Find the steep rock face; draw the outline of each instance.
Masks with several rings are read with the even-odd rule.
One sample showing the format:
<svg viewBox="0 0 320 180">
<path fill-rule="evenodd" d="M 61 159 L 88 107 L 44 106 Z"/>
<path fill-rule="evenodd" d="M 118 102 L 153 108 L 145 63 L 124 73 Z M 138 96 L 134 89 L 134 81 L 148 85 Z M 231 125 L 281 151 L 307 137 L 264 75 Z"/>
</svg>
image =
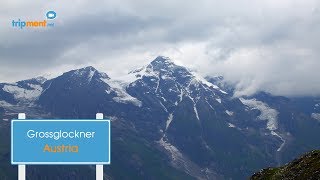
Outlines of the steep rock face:
<svg viewBox="0 0 320 180">
<path fill-rule="evenodd" d="M 40 104 L 54 114 L 65 116 L 69 116 L 73 115 L 82 114 L 82 112 L 92 112 L 99 108 L 99 105 L 103 100 L 110 101 L 111 97 L 109 98 L 105 96 L 106 92 L 104 90 L 110 87 L 99 79 L 102 75 L 97 72 L 93 67 L 87 67 L 85 68 L 71 71 L 64 74 L 45 83 L 47 87 L 42 94 L 39 99 L 39 104 Z"/>
<path fill-rule="evenodd" d="M 299 158 L 294 160 L 291 162 L 283 166 L 276 168 L 271 168 L 263 169 L 259 172 L 256 173 L 249 179 L 254 180 L 279 180 L 277 179 L 286 180 L 300 179 L 309 180 L 313 180 L 320 179 L 320 150 L 316 150 L 308 153 L 307 153 Z"/>
<path fill-rule="evenodd" d="M 163 57 L 158 57 L 148 65 L 130 73 L 136 78 L 133 83 L 129 84 L 127 91 L 133 96 L 142 101 L 145 110 L 144 115 L 150 117 L 146 118 L 143 117 L 137 118 L 137 128 L 141 128 L 141 132 L 146 134 L 147 137 L 153 137 L 149 140 L 157 141 L 168 150 L 168 146 L 173 146 L 175 150 L 189 158 L 203 169 L 210 171 L 220 170 L 219 174 L 224 174 L 229 171 L 227 177 L 234 176 L 241 177 L 257 164 L 272 163 L 272 155 L 266 155 L 271 153 L 276 150 L 276 145 L 269 130 L 270 136 L 260 135 L 260 130 L 255 128 L 259 126 L 259 122 L 252 121 L 258 112 L 246 110 L 247 106 L 239 99 L 233 97 L 219 87 L 185 68 L 174 64 L 170 59 Z M 249 168 L 239 166 L 240 162 L 245 162 Z M 250 159 L 249 156 L 256 156 L 258 159 Z M 143 131 L 146 129 L 151 129 L 148 131 Z M 173 160 L 178 157 L 173 157 Z"/>
<path fill-rule="evenodd" d="M 44 83 L 46 87 L 40 97 L 38 103 L 47 110 L 56 115 L 63 117 L 85 117 L 91 114 L 94 114 L 98 112 L 104 112 L 111 117 L 112 115 L 130 112 L 130 108 L 134 108 L 136 106 L 130 106 L 130 103 L 140 107 L 139 101 L 129 95 L 124 91 L 119 83 L 111 81 L 107 74 L 97 71 L 93 66 L 71 71 Z"/>
</svg>

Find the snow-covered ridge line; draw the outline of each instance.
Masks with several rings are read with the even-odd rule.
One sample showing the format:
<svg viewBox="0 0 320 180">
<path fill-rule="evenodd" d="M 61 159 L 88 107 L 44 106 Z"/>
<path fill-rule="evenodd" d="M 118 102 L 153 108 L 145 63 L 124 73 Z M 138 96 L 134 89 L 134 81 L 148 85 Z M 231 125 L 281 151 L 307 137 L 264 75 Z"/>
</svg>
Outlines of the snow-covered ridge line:
<svg viewBox="0 0 320 180">
<path fill-rule="evenodd" d="M 39 77 L 33 78 L 37 81 L 41 84 L 42 84 L 48 80 L 48 79 L 42 76 L 37 76 Z"/>
<path fill-rule="evenodd" d="M 269 107 L 267 104 L 261 101 L 259 101 L 255 99 L 249 99 L 239 98 L 242 103 L 250 108 L 259 110 L 262 113 L 257 117 L 262 120 L 267 120 L 267 126 L 266 128 L 271 131 L 278 129 L 278 123 L 277 121 L 278 111 Z"/>
<path fill-rule="evenodd" d="M 142 67 L 135 70 L 130 71 L 127 75 L 118 78 L 119 80 L 123 80 L 130 84 L 144 77 L 153 77 L 157 79 L 157 85 L 155 91 L 156 93 L 157 91 L 159 86 L 159 82 L 161 78 L 162 80 L 171 79 L 175 80 L 175 77 L 172 77 L 176 67 L 180 67 L 181 66 L 177 65 L 170 60 L 170 58 L 160 56 L 147 65 Z M 191 71 L 190 71 L 186 69 L 188 72 L 188 76 L 191 77 L 191 82 L 190 80 L 189 85 L 192 84 L 199 84 L 203 85 L 204 88 L 208 88 L 208 89 L 212 88 L 219 91 L 224 94 L 228 94 L 228 93 L 224 91 L 219 87 L 210 82 L 200 75 L 195 72 Z M 158 63 L 163 64 L 169 69 L 164 69 L 161 67 L 155 68 L 155 67 Z M 158 59 L 162 57 L 163 61 Z"/>
</svg>

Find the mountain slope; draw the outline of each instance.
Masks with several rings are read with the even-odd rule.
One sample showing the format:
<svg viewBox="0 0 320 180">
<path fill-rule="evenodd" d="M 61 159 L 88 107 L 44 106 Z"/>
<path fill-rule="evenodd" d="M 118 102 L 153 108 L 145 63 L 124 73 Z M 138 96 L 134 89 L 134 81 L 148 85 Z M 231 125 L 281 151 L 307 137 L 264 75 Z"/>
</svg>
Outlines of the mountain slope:
<svg viewBox="0 0 320 180">
<path fill-rule="evenodd" d="M 289 163 L 284 166 L 277 168 L 270 168 L 264 169 L 259 172 L 254 174 L 251 178 L 251 180 L 276 180 L 280 179 L 284 180 L 299 179 L 309 180 L 314 179 L 320 179 L 320 150 L 317 150 L 310 152 L 293 161 Z"/>
<path fill-rule="evenodd" d="M 268 155 L 275 151 L 276 147 L 275 142 L 271 140 L 275 137 L 269 132 L 270 136 L 263 136 L 259 135 L 260 131 L 255 129 L 256 123 L 251 120 L 256 114 L 246 110 L 246 106 L 238 99 L 237 100 L 217 86 L 200 77 L 183 67 L 174 64 L 170 59 L 163 57 L 158 57 L 148 65 L 131 73 L 135 75 L 136 80 L 128 86 L 128 93 L 142 101 L 150 109 L 146 114 L 157 114 L 148 125 L 148 130 L 144 136 L 151 137 L 150 140 L 157 141 L 166 149 L 166 144 L 172 146 L 181 154 L 187 157 L 198 165 L 203 171 L 206 170 L 214 172 L 218 170 L 218 174 L 228 174 L 227 177 L 242 177 L 261 162 L 260 166 L 264 164 L 272 163 L 272 155 Z M 142 134 L 146 128 L 145 121 L 150 121 L 150 119 L 139 118 L 137 124 L 137 129 L 141 123 L 141 130 Z M 240 170 L 239 165 L 244 162 L 248 165 Z M 247 130 L 248 125 L 253 128 Z M 267 150 L 260 147 L 268 147 Z M 155 132 L 150 135 L 149 132 Z"/>
<path fill-rule="evenodd" d="M 107 74 L 99 72 L 94 67 L 88 67 L 71 71 L 63 74 L 63 75 L 46 82 L 45 84 L 47 87 L 36 102 L 45 109 L 58 116 L 65 117 L 84 117 L 99 111 L 104 112 L 110 116 L 117 114 L 125 113 L 131 109 L 141 105 L 141 102 L 127 94 L 122 88 L 121 84 L 110 80 Z"/>
<path fill-rule="evenodd" d="M 320 148 L 320 144 L 314 137 L 320 137 L 320 122 L 310 113 L 319 113 L 317 109 L 309 109 L 318 107 L 316 99 L 308 102 L 308 108 L 302 109 L 300 104 L 307 104 L 299 99 L 275 96 L 262 92 L 250 97 L 233 97 L 234 87 L 224 82 L 221 76 L 204 78 L 182 66 L 177 65 L 168 58 L 159 56 L 148 64 L 129 73 L 125 82 L 112 78 L 90 66 L 67 72 L 58 77 L 49 80 L 38 78 L 18 82 L 12 84 L 4 83 L 0 84 L 0 112 L 5 120 L 12 119 L 19 112 L 26 112 L 28 118 L 93 118 L 95 113 L 100 112 L 112 120 L 112 159 L 116 160 L 111 166 L 107 166 L 109 179 L 129 179 L 133 177 L 137 179 L 178 179 L 182 178 L 211 179 L 246 179 L 254 172 L 266 166 L 275 166 L 285 163 L 302 152 Z M 33 178 L 54 176 L 58 180 L 67 170 L 78 171 L 76 167 L 64 168 L 54 167 L 49 175 L 47 167 L 31 167 Z M 81 177 L 89 177 L 94 169 L 85 167 L 82 171 Z M 9 123 L 2 120 L 0 126 L 6 133 Z M 2 163 L 7 161 L 5 154 L 9 152 L 9 143 L 4 151 Z M 7 173 L 13 168 L 7 163 Z M 123 169 L 128 170 L 127 176 L 123 173 Z M 8 137 L 5 132 L 0 138 Z"/>
</svg>

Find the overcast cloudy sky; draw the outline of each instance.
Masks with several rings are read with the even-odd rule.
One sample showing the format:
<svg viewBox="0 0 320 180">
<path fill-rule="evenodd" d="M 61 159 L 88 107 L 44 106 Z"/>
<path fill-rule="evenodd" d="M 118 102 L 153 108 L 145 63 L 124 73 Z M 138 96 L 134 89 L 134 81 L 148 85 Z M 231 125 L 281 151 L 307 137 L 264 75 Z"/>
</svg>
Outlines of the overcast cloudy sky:
<svg viewBox="0 0 320 180">
<path fill-rule="evenodd" d="M 159 55 L 168 56 L 176 62 L 196 71 L 203 75 L 222 75 L 230 82 L 237 84 L 238 95 L 251 94 L 259 90 L 264 90 L 277 95 L 320 95 L 320 0 L 314 0 L 227 0 L 223 1 L 211 0 L 185 0 L 181 1 L 165 0 L 158 1 L 146 0 L 117 0 L 95 1 L 75 0 L 71 1 L 15 0 L 1 0 L 0 8 L 0 82 L 8 82 L 28 78 L 43 74 L 51 74 L 55 75 L 71 69 L 91 65 L 113 77 L 117 77 L 133 69 L 146 64 Z M 54 28 L 21 30 L 11 26 L 12 20 L 44 20 L 47 10 L 54 10 L 57 14 Z"/>
</svg>

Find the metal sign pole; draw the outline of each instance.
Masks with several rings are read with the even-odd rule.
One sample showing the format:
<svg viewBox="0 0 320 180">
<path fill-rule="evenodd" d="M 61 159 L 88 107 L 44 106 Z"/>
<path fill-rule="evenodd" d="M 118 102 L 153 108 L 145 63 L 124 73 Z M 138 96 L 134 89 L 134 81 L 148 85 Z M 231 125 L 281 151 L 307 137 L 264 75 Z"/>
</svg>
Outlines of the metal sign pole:
<svg viewBox="0 0 320 180">
<path fill-rule="evenodd" d="M 18 180 L 26 180 L 26 166 L 24 165 L 18 165 Z M 18 115 L 18 119 L 26 119 L 26 114 L 24 113 L 19 113 Z"/>
<path fill-rule="evenodd" d="M 98 165 L 97 163 L 96 168 L 96 180 L 103 180 L 103 176 L 104 172 L 103 173 L 104 169 L 103 171 L 103 165 Z M 104 119 L 104 117 L 103 113 L 97 113 L 96 115 L 96 119 Z"/>
</svg>

